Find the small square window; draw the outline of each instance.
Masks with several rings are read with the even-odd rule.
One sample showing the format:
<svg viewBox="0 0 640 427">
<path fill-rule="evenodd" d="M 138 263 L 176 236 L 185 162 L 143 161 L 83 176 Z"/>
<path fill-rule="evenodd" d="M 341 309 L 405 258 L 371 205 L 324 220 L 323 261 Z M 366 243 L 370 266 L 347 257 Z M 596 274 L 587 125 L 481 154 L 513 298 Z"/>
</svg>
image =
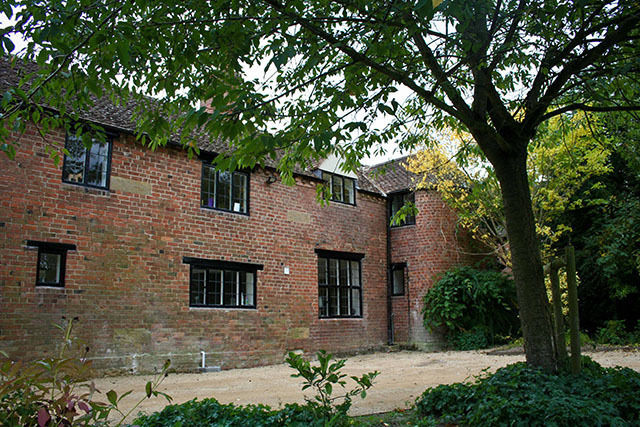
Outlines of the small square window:
<svg viewBox="0 0 640 427">
<path fill-rule="evenodd" d="M 67 251 L 76 249 L 76 245 L 58 243 L 34 241 L 28 240 L 27 247 L 38 247 L 38 254 L 36 270 L 36 286 L 43 286 L 64 287 L 65 281 L 66 257 Z"/>
</svg>

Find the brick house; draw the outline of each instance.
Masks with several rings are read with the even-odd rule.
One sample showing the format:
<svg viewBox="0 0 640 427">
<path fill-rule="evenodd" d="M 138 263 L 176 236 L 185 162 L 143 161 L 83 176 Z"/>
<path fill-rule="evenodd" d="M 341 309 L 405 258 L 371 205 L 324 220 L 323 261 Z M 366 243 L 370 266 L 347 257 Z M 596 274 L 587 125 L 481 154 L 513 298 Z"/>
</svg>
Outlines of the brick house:
<svg viewBox="0 0 640 427">
<path fill-rule="evenodd" d="M 270 165 L 230 173 L 213 169 L 208 161 L 221 147 L 203 144 L 201 158 L 190 158 L 178 147 L 168 146 L 152 152 L 134 141 L 129 110 L 101 101 L 83 118 L 103 127 L 111 136 L 106 144 L 94 144 L 89 151 L 65 131 L 53 131 L 43 140 L 33 125 L 22 135 L 14 135 L 20 144 L 14 161 L 0 155 L 0 349 L 15 357 L 38 357 L 53 352 L 60 341 L 55 325 L 63 317 L 80 319 L 74 332 L 89 346 L 94 365 L 101 370 L 143 372 L 151 371 L 169 357 L 177 370 L 197 370 L 204 351 L 208 365 L 226 368 L 279 363 L 289 350 L 351 352 L 379 348 L 389 343 L 434 344 L 422 325 L 420 300 L 437 275 L 461 261 L 454 233 L 455 217 L 434 191 L 411 192 L 412 178 L 400 159 L 351 174 L 341 171 L 338 159 L 327 159 L 312 170 L 297 170 L 293 187 L 275 180 L 276 172 Z M 401 226 L 389 228 L 389 215 L 408 199 L 414 199 L 420 213 Z M 56 166 L 45 152 L 46 144 L 65 145 L 71 154 Z M 0 94 L 15 83 L 15 74 L 3 59 L 0 63 Z M 316 186 L 326 183 L 332 188 L 332 201 L 325 207 L 316 202 Z"/>
</svg>

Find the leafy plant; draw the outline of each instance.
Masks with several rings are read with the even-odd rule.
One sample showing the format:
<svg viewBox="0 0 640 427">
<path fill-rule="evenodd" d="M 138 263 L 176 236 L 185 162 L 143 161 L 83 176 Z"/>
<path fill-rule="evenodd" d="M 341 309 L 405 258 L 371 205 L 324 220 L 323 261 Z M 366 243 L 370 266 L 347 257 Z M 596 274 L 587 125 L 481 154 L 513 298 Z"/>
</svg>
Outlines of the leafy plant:
<svg viewBox="0 0 640 427">
<path fill-rule="evenodd" d="M 303 390 L 311 388 L 317 392 L 313 399 L 306 399 L 309 406 L 316 409 L 318 415 L 334 420 L 346 415 L 351 405 L 353 397 L 359 395 L 363 400 L 366 396 L 367 390 L 373 385 L 373 381 L 379 373 L 378 371 L 366 373 L 360 377 L 354 376 L 349 377 L 356 383 L 356 387 L 339 396 L 333 396 L 334 388 L 338 386 L 345 388 L 347 375 L 341 372 L 347 360 L 342 359 L 332 362 L 332 355 L 322 350 L 317 353 L 319 365 L 313 366 L 301 356 L 290 351 L 285 361 L 298 372 L 290 376 L 304 378 Z"/>
<path fill-rule="evenodd" d="M 624 320 L 610 320 L 605 322 L 605 326 L 599 329 L 596 335 L 596 339 L 599 344 L 624 345 L 630 343 L 633 338 L 632 334 L 627 333 Z"/>
<path fill-rule="evenodd" d="M 444 274 L 425 295 L 423 313 L 425 326 L 431 329 L 441 327 L 445 329 L 448 341 L 454 348 L 465 349 L 478 348 L 497 343 L 502 337 L 513 336 L 518 330 L 519 326 L 516 303 L 515 287 L 511 279 L 499 272 L 478 270 L 470 267 L 460 267 Z"/>
<path fill-rule="evenodd" d="M 583 357 L 583 370 L 579 375 L 553 374 L 529 367 L 523 363 L 516 363 L 500 369 L 494 374 L 486 373 L 476 378 L 475 383 L 443 385 L 428 390 L 416 401 L 416 407 L 421 416 L 420 425 L 437 425 L 443 422 L 464 425 L 634 425 L 640 422 L 640 373 L 628 368 L 604 368 L 587 357 Z"/>
<path fill-rule="evenodd" d="M 288 404 L 279 410 L 273 410 L 269 407 L 264 405 L 257 405 L 237 406 L 233 404 L 221 404 L 215 399 L 210 398 L 199 401 L 195 399 L 178 405 L 167 405 L 163 410 L 155 413 L 138 417 L 133 424 L 140 427 L 187 426 L 210 426 L 214 425 L 243 427 L 248 426 L 301 426 L 320 427 L 325 425 L 325 420 L 317 419 L 313 410 L 307 406 L 295 404 Z"/>
<path fill-rule="evenodd" d="M 92 375 L 91 361 L 85 359 L 90 349 L 80 345 L 79 341 L 72 336 L 73 324 L 78 321 L 77 317 L 61 325 L 55 325 L 64 332 L 61 348 L 57 357 L 39 359 L 31 362 L 12 361 L 3 353 L 3 359 L 0 363 L 0 425 L 45 426 L 69 426 L 106 425 L 108 416 L 115 410 L 121 417 L 117 427 L 136 409 L 143 400 L 152 396 L 163 396 L 170 401 L 170 397 L 157 389 L 166 375 L 170 362 L 166 362 L 160 374 L 146 384 L 146 396 L 131 409 L 124 414 L 117 406 L 131 391 L 125 393 L 119 396 L 112 390 L 107 393 L 108 403 L 96 401 L 95 396 L 98 392 L 93 382 L 86 382 Z M 81 357 L 66 355 L 71 350 L 76 350 L 78 346 L 82 348 Z"/>
</svg>

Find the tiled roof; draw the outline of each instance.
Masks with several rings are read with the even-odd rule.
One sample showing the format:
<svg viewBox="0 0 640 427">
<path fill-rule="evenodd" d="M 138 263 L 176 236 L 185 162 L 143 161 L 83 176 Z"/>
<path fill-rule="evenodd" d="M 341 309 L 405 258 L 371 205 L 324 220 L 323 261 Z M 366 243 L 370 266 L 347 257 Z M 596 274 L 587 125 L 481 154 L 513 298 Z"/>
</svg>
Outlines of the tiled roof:
<svg viewBox="0 0 640 427">
<path fill-rule="evenodd" d="M 364 172 L 375 185 L 382 191 L 387 194 L 410 189 L 414 186 L 414 182 L 419 176 L 407 170 L 406 166 L 407 160 L 409 156 L 405 156 L 400 158 L 395 159 L 366 168 Z"/>
<path fill-rule="evenodd" d="M 364 168 L 358 172 L 358 188 L 371 193 L 380 194 L 390 193 L 411 188 L 415 174 L 408 172 L 404 166 L 407 156 L 373 166 Z M 135 123 L 133 119 L 133 113 L 137 106 L 133 100 L 124 105 L 116 105 L 107 96 L 95 100 L 94 104 L 84 114 L 79 115 L 83 119 L 113 129 L 129 133 L 135 133 Z M 0 94 L 12 87 L 16 86 L 21 76 L 27 73 L 31 73 L 37 71 L 37 65 L 33 63 L 25 63 L 18 60 L 12 65 L 8 57 L 0 57 Z M 213 141 L 204 135 L 197 139 L 199 147 L 204 152 L 220 153 L 229 150 L 228 144 L 223 141 Z M 300 169 L 295 171 L 299 175 L 316 178 L 312 170 L 304 170 Z M 267 167 L 275 167 L 277 162 L 268 158 L 264 160 Z M 157 101 L 152 98 L 145 98 L 149 103 L 149 108 L 153 108 Z"/>
</svg>

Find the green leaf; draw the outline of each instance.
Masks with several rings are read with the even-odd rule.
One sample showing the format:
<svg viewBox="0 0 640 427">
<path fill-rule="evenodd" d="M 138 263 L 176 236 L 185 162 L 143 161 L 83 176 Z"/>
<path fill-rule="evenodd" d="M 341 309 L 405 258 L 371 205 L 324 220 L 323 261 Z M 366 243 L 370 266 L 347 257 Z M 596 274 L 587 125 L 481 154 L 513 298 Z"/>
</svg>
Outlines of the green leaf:
<svg viewBox="0 0 640 427">
<path fill-rule="evenodd" d="M 150 398 L 152 394 L 152 382 L 150 381 L 148 382 L 147 382 L 145 387 L 146 395 L 147 398 Z"/>
<path fill-rule="evenodd" d="M 113 390 L 111 390 L 106 393 L 106 395 L 108 400 L 113 406 L 117 406 L 117 393 Z"/>
</svg>

